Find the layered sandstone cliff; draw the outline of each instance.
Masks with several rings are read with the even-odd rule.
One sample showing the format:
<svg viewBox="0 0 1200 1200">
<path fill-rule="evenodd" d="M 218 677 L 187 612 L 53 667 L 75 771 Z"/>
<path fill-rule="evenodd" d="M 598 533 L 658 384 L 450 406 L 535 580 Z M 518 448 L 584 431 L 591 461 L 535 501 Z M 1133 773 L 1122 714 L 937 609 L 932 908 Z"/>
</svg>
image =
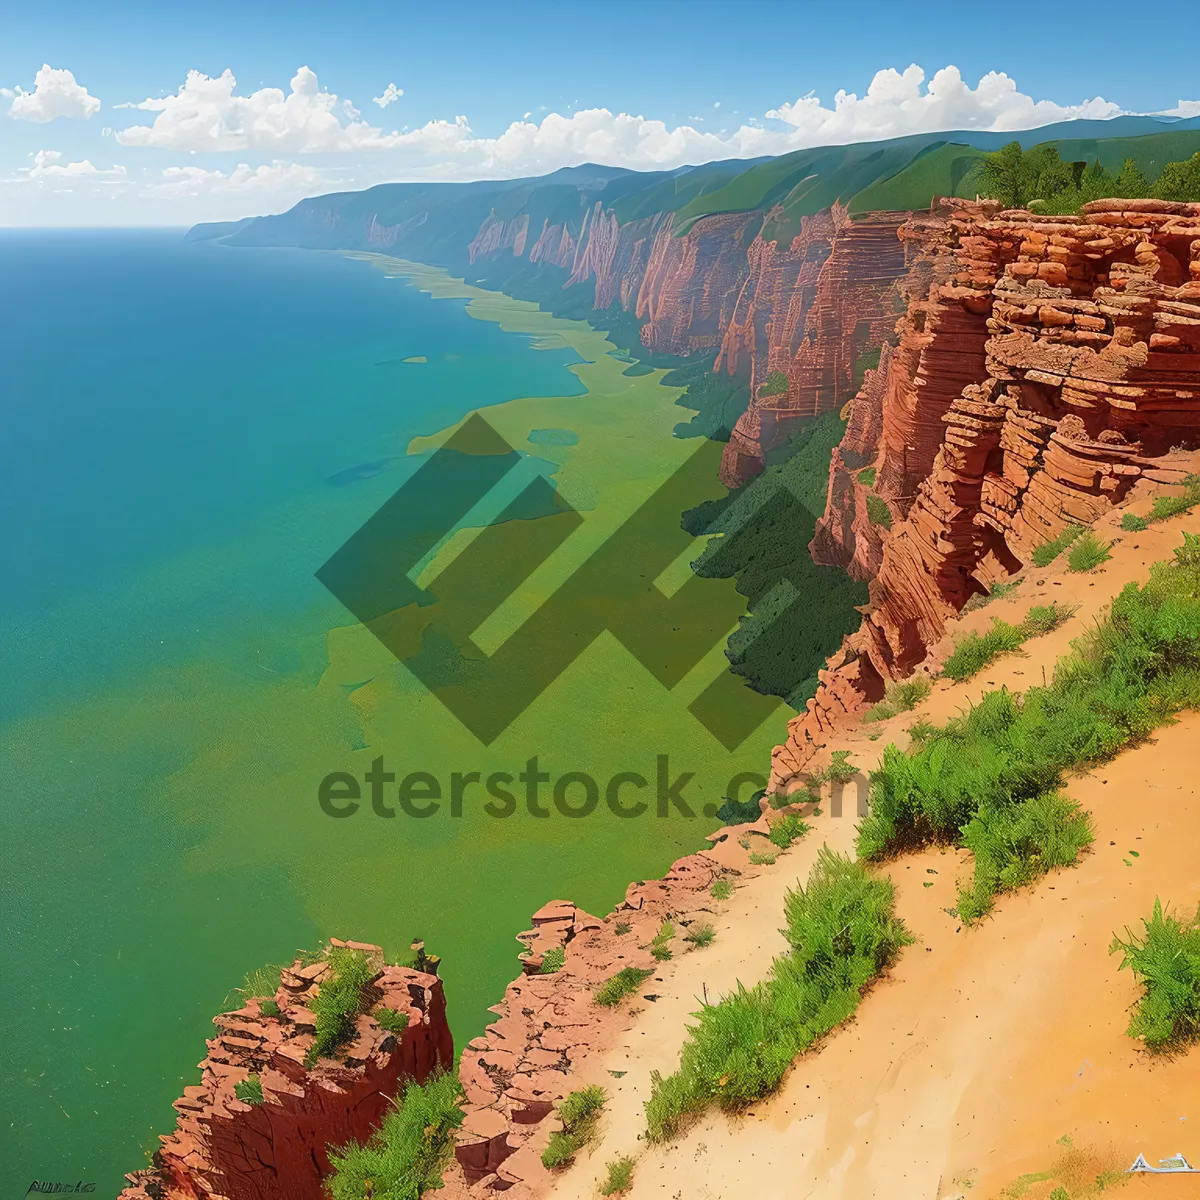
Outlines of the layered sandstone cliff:
<svg viewBox="0 0 1200 1200">
<path fill-rule="evenodd" d="M 902 228 L 899 236 L 913 245 L 914 298 L 898 326 L 899 342 L 880 377 L 870 378 L 853 404 L 850 441 L 832 463 L 829 506 L 813 545 L 822 562 L 839 561 L 866 575 L 878 561 L 863 625 L 822 675 L 822 687 L 774 754 L 774 786 L 799 771 L 835 723 L 881 695 L 885 681 L 908 674 L 944 632 L 947 616 L 1027 561 L 1032 548 L 1072 523 L 1089 524 L 1139 482 L 1178 483 L 1186 470 L 1180 449 L 1200 442 L 1200 205 L 1149 201 L 1099 201 L 1077 216 L 1039 216 L 1023 211 L 998 212 L 996 204 L 948 201 Z M 867 490 L 886 505 L 896 527 L 861 549 L 860 501 Z M 874 484 L 861 480 L 846 464 L 871 460 Z"/>
<path fill-rule="evenodd" d="M 334 940 L 330 944 L 362 951 L 377 969 L 369 987 L 370 1007 L 357 1018 L 353 1034 L 335 1058 L 307 1065 L 316 1020 L 309 1006 L 331 968 L 325 960 L 305 966 L 298 960 L 281 973 L 281 983 L 273 998 L 279 1013 L 268 1015 L 259 999 L 213 1019 L 220 1032 L 209 1042 L 199 1085 L 188 1087 L 174 1106 L 179 1114 L 176 1131 L 162 1138 L 150 1169 L 131 1174 L 121 1200 L 321 1200 L 329 1167 L 328 1147 L 365 1139 L 379 1124 L 404 1081 L 423 1081 L 436 1071 L 453 1067 L 453 1051 L 441 981 L 435 975 L 385 964 L 379 946 Z M 402 1032 L 388 1032 L 372 1014 L 385 1007 L 405 1016 L 408 1022 Z M 261 1084 L 263 1103 L 247 1103 L 235 1096 L 235 1086 L 253 1077 Z"/>
</svg>

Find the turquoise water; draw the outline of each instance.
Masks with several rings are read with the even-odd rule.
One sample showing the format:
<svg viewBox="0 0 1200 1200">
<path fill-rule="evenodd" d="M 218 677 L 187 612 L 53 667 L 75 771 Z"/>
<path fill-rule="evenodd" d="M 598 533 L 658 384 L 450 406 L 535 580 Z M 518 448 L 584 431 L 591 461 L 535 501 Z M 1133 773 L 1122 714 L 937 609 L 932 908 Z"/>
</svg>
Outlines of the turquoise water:
<svg viewBox="0 0 1200 1200">
<path fill-rule="evenodd" d="M 439 301 L 338 255 L 184 244 L 178 232 L 0 233 L 0 535 L 3 539 L 3 882 L 5 1005 L 0 1098 L 0 1188 L 21 1195 L 32 1179 L 95 1180 L 108 1195 L 172 1121 L 170 1101 L 191 1081 L 221 999 L 249 968 L 327 936 L 286 857 L 232 863 L 205 851 L 207 820 L 237 795 L 212 755 L 262 742 L 261 759 L 287 757 L 287 742 L 264 728 L 286 686 L 306 720 L 329 725 L 312 688 L 324 667 L 324 631 L 348 619 L 312 573 L 413 468 L 402 456 L 411 436 L 441 429 L 476 407 L 523 396 L 579 394 L 573 350 L 532 350 L 528 340 L 466 316 L 464 302 Z M 278 761 L 238 762 L 246 796 L 280 776 Z"/>
</svg>

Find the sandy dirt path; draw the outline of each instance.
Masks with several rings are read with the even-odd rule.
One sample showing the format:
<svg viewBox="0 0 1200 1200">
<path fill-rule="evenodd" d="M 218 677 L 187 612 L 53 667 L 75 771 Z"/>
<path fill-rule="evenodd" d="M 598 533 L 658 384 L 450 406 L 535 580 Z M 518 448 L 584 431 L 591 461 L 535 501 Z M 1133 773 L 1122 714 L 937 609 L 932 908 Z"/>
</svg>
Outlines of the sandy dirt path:
<svg viewBox="0 0 1200 1200">
<path fill-rule="evenodd" d="M 969 931 L 950 913 L 969 855 L 935 850 L 904 858 L 886 868 L 897 885 L 898 910 L 919 940 L 862 1003 L 856 1018 L 799 1061 L 778 1094 L 741 1118 L 710 1114 L 668 1147 L 648 1147 L 641 1138 L 651 1070 L 673 1071 L 695 999 L 759 980 L 785 944 L 778 932 L 786 890 L 805 877 L 821 843 L 849 852 L 855 826 L 852 804 L 842 819 L 816 817 L 814 832 L 737 891 L 719 920 L 715 944 L 678 960 L 658 1001 L 645 1007 L 617 1046 L 591 1065 L 588 1081 L 605 1085 L 612 1095 L 600 1140 L 557 1183 L 552 1194 L 559 1199 L 594 1197 L 606 1163 L 625 1154 L 638 1159 L 631 1196 L 695 1200 L 905 1197 L 995 1196 L 1021 1175 L 1059 1169 L 1054 1179 L 1032 1182 L 1024 1194 L 1032 1200 L 1144 1154 L 1151 1162 L 1181 1151 L 1200 1164 L 1200 1052 L 1153 1062 L 1123 1033 L 1138 987 L 1107 950 L 1114 933 L 1148 915 L 1156 895 L 1184 909 L 1200 901 L 1200 715 L 1188 714 L 1147 743 L 1069 784 L 1067 792 L 1093 814 L 1097 843 L 1078 865 L 1000 901 L 993 917 Z M 1071 576 L 1063 563 L 1029 571 L 1019 591 L 961 620 L 950 640 L 999 616 L 1016 621 L 1034 604 L 1058 598 L 1079 608 L 1064 628 L 1029 645 L 1030 656 L 1006 656 L 965 686 L 939 683 L 921 708 L 880 726 L 855 729 L 837 742 L 866 771 L 918 716 L 942 721 L 994 686 L 1020 689 L 1041 680 L 1041 663 L 1053 663 L 1126 582 L 1145 579 L 1150 563 L 1170 556 L 1184 529 L 1200 532 L 1200 516 L 1187 516 L 1138 534 L 1118 534 L 1111 519 L 1098 531 L 1121 538 L 1102 572 Z M 1200 1177 L 1159 1177 L 1132 1181 L 1124 1195 L 1200 1196 Z"/>
</svg>

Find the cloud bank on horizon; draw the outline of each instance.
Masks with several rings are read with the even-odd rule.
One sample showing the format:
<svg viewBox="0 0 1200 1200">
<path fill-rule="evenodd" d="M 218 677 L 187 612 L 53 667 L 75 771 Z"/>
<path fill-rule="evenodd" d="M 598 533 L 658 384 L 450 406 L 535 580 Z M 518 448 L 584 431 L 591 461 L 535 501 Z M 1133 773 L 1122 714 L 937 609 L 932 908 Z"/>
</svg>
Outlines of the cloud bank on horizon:
<svg viewBox="0 0 1200 1200">
<path fill-rule="evenodd" d="M 123 164 L 97 170 L 88 159 L 65 164 L 56 150 L 40 150 L 31 155 L 32 164 L 0 177 L 0 185 L 54 185 L 56 191 L 102 185 L 110 200 L 116 183 L 138 201 L 193 201 L 186 219 L 235 215 L 238 193 L 259 212 L 287 207 L 303 197 L 332 189 L 364 187 L 384 181 L 466 180 L 537 175 L 588 161 L 636 169 L 661 169 L 725 158 L 750 158 L 815 147 L 950 130 L 1017 131 L 1074 119 L 1109 119 L 1129 111 L 1099 95 L 1070 105 L 1033 98 L 1004 72 L 989 71 L 973 88 L 951 64 L 929 76 L 915 63 L 902 71 L 890 67 L 876 72 L 864 95 L 840 89 L 829 107 L 812 93 L 786 102 L 731 129 L 711 133 L 688 123 L 670 127 L 661 120 L 595 107 L 533 120 L 528 112 L 495 136 L 478 135 L 465 114 L 390 131 L 366 119 L 352 101 L 321 88 L 316 72 L 301 65 L 286 90 L 266 86 L 242 95 L 230 68 L 214 78 L 192 69 L 173 95 L 112 104 L 112 108 L 155 114 L 103 132 L 133 157 L 147 150 L 183 155 L 241 156 L 227 166 L 172 165 L 134 170 Z M 33 90 L 0 88 L 0 95 L 12 98 L 7 117 L 46 125 L 60 119 L 89 121 L 102 105 L 69 70 L 44 64 L 35 77 Z M 381 111 L 401 103 L 405 91 L 391 81 L 372 101 Z M 1200 100 L 1184 100 L 1158 116 L 1200 116 Z"/>
</svg>

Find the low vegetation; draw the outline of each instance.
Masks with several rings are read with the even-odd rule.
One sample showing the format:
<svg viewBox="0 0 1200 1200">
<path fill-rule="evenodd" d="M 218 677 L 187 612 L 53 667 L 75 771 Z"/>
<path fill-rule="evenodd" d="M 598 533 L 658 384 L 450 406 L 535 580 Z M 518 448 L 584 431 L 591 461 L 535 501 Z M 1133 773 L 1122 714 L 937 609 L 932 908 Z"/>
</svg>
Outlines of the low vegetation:
<svg viewBox="0 0 1200 1200">
<path fill-rule="evenodd" d="M 604 1089 L 595 1084 L 572 1092 L 561 1101 L 558 1107 L 558 1113 L 563 1129 L 554 1133 L 542 1156 L 542 1164 L 550 1170 L 568 1165 L 580 1149 L 594 1138 L 598 1125 L 599 1115 L 607 1099 Z"/>
<path fill-rule="evenodd" d="M 654 973 L 653 969 L 643 969 L 626 967 L 608 980 L 594 993 L 594 1002 L 605 1007 L 615 1007 L 624 999 L 638 990 Z"/>
<path fill-rule="evenodd" d="M 875 483 L 877 472 L 876 467 L 867 467 L 858 472 L 856 478 L 858 483 L 868 487 L 873 487 Z"/>
<path fill-rule="evenodd" d="M 780 849 L 786 849 L 794 842 L 810 831 L 811 827 L 797 815 L 793 813 L 784 815 L 770 824 L 768 837 L 771 842 Z"/>
<path fill-rule="evenodd" d="M 234 1088 L 235 1097 L 244 1103 L 255 1106 L 262 1105 L 265 1101 L 263 1090 L 260 1077 L 252 1074 L 245 1079 L 235 1083 Z"/>
<path fill-rule="evenodd" d="M 777 856 L 773 852 L 759 851 L 755 851 L 750 854 L 749 861 L 751 865 L 773 865 L 776 861 Z"/>
<path fill-rule="evenodd" d="M 1058 628 L 1070 618 L 1075 610 L 1071 607 L 1055 603 L 1047 606 L 1033 606 L 1019 625 L 1013 625 L 998 618 L 993 619 L 991 627 L 984 634 L 972 633 L 958 643 L 943 667 L 943 674 L 958 683 L 973 677 L 1001 655 L 1018 651 L 1030 638 L 1047 634 Z"/>
<path fill-rule="evenodd" d="M 635 1160 L 629 1157 L 625 1157 L 606 1164 L 607 1175 L 600 1188 L 600 1194 L 605 1197 L 618 1195 L 628 1190 L 632 1183 Z"/>
<path fill-rule="evenodd" d="M 361 1200 L 366 1195 L 378 1200 L 418 1200 L 424 1193 L 442 1187 L 442 1174 L 452 1155 L 455 1130 L 462 1124 L 464 1114 L 460 1108 L 461 1090 L 456 1074 L 448 1073 L 432 1077 L 423 1084 L 409 1084 L 375 1133 L 363 1144 L 352 1143 L 329 1152 L 333 1171 L 325 1183 L 331 1200 Z"/>
<path fill-rule="evenodd" d="M 565 964 L 565 948 L 560 946 L 552 948 L 544 953 L 539 969 L 539 973 L 544 975 L 556 973 L 562 969 Z"/>
<path fill-rule="evenodd" d="M 272 999 L 261 999 L 259 1005 L 259 1010 L 262 1015 L 275 1017 L 281 1015 L 281 1010 L 278 1003 Z"/>
<path fill-rule="evenodd" d="M 973 176 L 980 194 L 998 200 L 1008 208 L 1028 208 L 1034 211 L 1057 214 L 1077 213 L 1084 203 L 1104 198 L 1156 198 L 1175 201 L 1200 201 L 1200 153 L 1194 154 L 1190 159 L 1166 164 L 1156 180 L 1150 180 L 1132 158 L 1127 158 L 1120 171 L 1114 174 L 1097 161 L 1064 162 L 1055 147 L 1047 144 L 1024 149 L 1015 140 L 994 152 L 984 154 L 976 165 Z"/>
<path fill-rule="evenodd" d="M 1186 477 L 1183 482 L 1185 490 L 1181 493 L 1172 495 L 1160 495 L 1154 498 L 1150 512 L 1144 518 L 1131 512 L 1127 512 L 1122 516 L 1121 529 L 1130 532 L 1140 532 L 1159 522 L 1188 511 L 1200 503 L 1200 475 L 1193 474 Z"/>
<path fill-rule="evenodd" d="M 874 524 L 888 530 L 892 528 L 893 520 L 890 508 L 882 498 L 872 493 L 866 496 L 866 507 L 869 520 Z"/>
<path fill-rule="evenodd" d="M 1172 561 L 1155 564 L 1145 586 L 1129 585 L 1114 599 L 1108 618 L 1073 643 L 1072 653 L 1060 662 L 1049 685 L 1029 689 L 1022 697 L 1003 689 L 987 693 L 963 716 L 929 732 L 907 754 L 890 744 L 871 782 L 871 811 L 859 829 L 858 852 L 866 860 L 933 843 L 965 845 L 975 856 L 974 879 L 959 893 L 958 912 L 968 922 L 988 913 L 998 892 L 1020 886 L 1053 868 L 1071 863 L 1092 838 L 1088 816 L 1058 793 L 1067 770 L 1101 760 L 1142 739 L 1180 710 L 1200 706 L 1200 537 L 1186 534 Z"/>
<path fill-rule="evenodd" d="M 733 892 L 733 886 L 726 880 L 719 880 L 714 882 L 710 890 L 710 894 L 712 898 L 720 901 L 730 898 Z"/>
<path fill-rule="evenodd" d="M 893 682 L 888 685 L 883 700 L 872 706 L 863 717 L 863 722 L 868 724 L 889 719 L 903 712 L 911 711 L 929 695 L 932 685 L 928 679 L 919 676 L 911 679 Z"/>
<path fill-rule="evenodd" d="M 343 947 L 331 947 L 325 956 L 331 970 L 321 982 L 310 1006 L 315 1016 L 315 1038 L 306 1058 L 310 1066 L 322 1057 L 331 1056 L 353 1033 L 355 1018 L 363 1011 L 367 998 L 366 991 L 376 973 L 363 952 Z"/>
<path fill-rule="evenodd" d="M 1054 538 L 1034 548 L 1031 555 L 1031 562 L 1038 567 L 1045 567 L 1049 565 L 1080 536 L 1085 532 L 1085 526 L 1072 524 L 1068 526 Z"/>
<path fill-rule="evenodd" d="M 718 808 L 716 816 L 724 825 L 736 825 L 756 822 L 762 816 L 761 801 L 765 793 L 760 789 L 744 802 L 727 796 Z"/>
<path fill-rule="evenodd" d="M 655 937 L 650 944 L 650 950 L 653 957 L 658 961 L 668 961 L 674 956 L 669 943 L 674 939 L 676 932 L 673 925 L 668 921 L 664 921 Z"/>
<path fill-rule="evenodd" d="M 392 1033 L 400 1033 L 407 1029 L 409 1022 L 408 1014 L 388 1007 L 380 1007 L 372 1014 L 382 1029 Z"/>
<path fill-rule="evenodd" d="M 684 935 L 684 940 L 695 948 L 704 948 L 711 944 L 715 938 L 715 928 L 709 923 L 703 923 L 694 926 Z"/>
<path fill-rule="evenodd" d="M 1149 1049 L 1160 1051 L 1176 1048 L 1200 1036 L 1200 909 L 1191 917 L 1166 911 L 1156 897 L 1151 917 L 1143 919 L 1143 932 L 1140 937 L 1127 928 L 1125 938 L 1114 937 L 1110 951 L 1123 953 L 1120 969 L 1131 969 L 1141 982 L 1143 991 L 1127 1031 L 1129 1036 L 1143 1040 Z"/>
<path fill-rule="evenodd" d="M 797 1055 L 854 1013 L 862 993 L 911 938 L 895 915 L 892 882 L 871 875 L 862 865 L 823 847 L 805 885 L 787 894 L 784 933 L 792 949 L 776 960 L 768 977 L 752 989 L 742 986 L 716 1003 L 702 1006 L 681 1053 L 679 1069 L 668 1077 L 653 1072 L 651 1096 L 646 1103 L 647 1137 L 662 1142 L 678 1133 L 686 1121 L 712 1105 L 736 1112 L 774 1091 Z"/>
<path fill-rule="evenodd" d="M 1076 540 L 1070 551 L 1068 558 L 1069 571 L 1080 573 L 1092 570 L 1111 559 L 1111 544 L 1101 541 L 1093 532 L 1089 531 Z"/>
</svg>

